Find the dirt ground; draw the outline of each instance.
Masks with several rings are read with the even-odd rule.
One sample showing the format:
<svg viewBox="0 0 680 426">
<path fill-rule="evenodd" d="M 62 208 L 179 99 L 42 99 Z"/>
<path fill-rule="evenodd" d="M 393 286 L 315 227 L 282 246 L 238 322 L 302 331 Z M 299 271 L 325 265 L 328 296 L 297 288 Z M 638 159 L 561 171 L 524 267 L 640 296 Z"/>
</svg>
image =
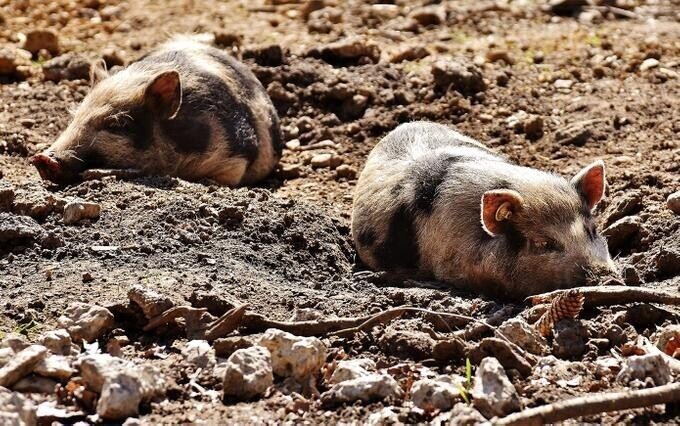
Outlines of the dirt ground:
<svg viewBox="0 0 680 426">
<path fill-rule="evenodd" d="M 74 1 L 0 0 L 0 46 L 21 47 L 25 34 L 35 29 L 53 28 L 59 36 L 59 52 L 35 54 L 23 73 L 0 76 L 0 213 L 0 284 L 0 330 L 36 336 L 54 327 L 56 319 L 73 300 L 108 306 L 121 324 L 125 323 L 128 288 L 141 283 L 173 298 L 176 303 L 207 307 L 215 314 L 223 313 L 231 300 L 249 304 L 250 309 L 284 321 L 295 309 L 311 308 L 329 316 L 358 316 L 405 304 L 488 319 L 499 312 L 519 313 L 524 307 L 459 292 L 429 283 L 384 282 L 365 272 L 356 259 L 349 231 L 352 191 L 363 162 L 377 140 L 400 123 L 427 120 L 453 125 L 521 164 L 570 176 L 595 159 L 606 161 L 609 186 L 606 200 L 598 207 L 598 224 L 603 230 L 625 216 L 634 220 L 609 235 L 611 252 L 624 272 L 625 283 L 679 292 L 680 278 L 680 217 L 668 208 L 666 198 L 680 188 L 680 7 L 676 0 L 596 2 L 598 6 L 552 11 L 539 1 L 336 1 L 80 0 Z M 246 62 L 266 87 L 279 112 L 288 145 L 278 171 L 257 188 L 226 189 L 207 182 L 191 183 L 168 177 L 128 179 L 102 178 L 62 188 L 44 183 L 27 159 L 53 142 L 90 86 L 86 79 L 47 81 L 42 68 L 52 55 L 75 54 L 92 61 L 103 58 L 113 65 L 134 60 L 174 33 L 214 34 L 217 45 Z M 131 342 L 124 356 L 139 358 L 156 346 L 166 355 L 145 360 L 162 368 L 176 383 L 166 399 L 143 406 L 141 420 L 150 424 L 189 422 L 311 422 L 363 421 L 389 405 L 404 423 L 430 421 L 434 415 L 399 401 L 291 410 L 284 389 L 258 401 L 225 404 L 191 388 L 192 367 L 184 363 L 178 349 L 185 340 L 179 333 L 149 334 L 134 325 L 121 326 Z M 538 375 L 509 374 L 527 408 L 590 392 L 622 388 L 611 378 L 595 376 L 591 363 L 618 347 L 606 326 L 616 323 L 627 341 L 680 318 L 674 308 L 640 304 L 589 309 L 582 316 L 592 339 L 610 338 L 607 344 L 585 345 L 584 352 L 563 356 L 585 366 L 580 384 L 538 386 Z M 383 367 L 404 363 L 444 372 L 464 372 L 465 358 L 440 362 L 421 355 L 406 343 L 402 351 L 382 341 L 382 327 L 357 338 L 327 342 L 335 349 L 375 359 Z M 437 60 L 461 60 L 481 70 L 485 89 L 468 91 L 439 84 L 431 71 Z M 659 407 L 581 418 L 576 421 L 677 422 L 674 412 Z M 100 204 L 100 218 L 74 225 L 63 224 L 63 203 L 72 196 Z M 323 53 L 322 45 L 358 35 L 361 54 L 344 59 Z M 312 156 L 326 152 L 333 154 L 333 167 L 311 167 Z M 219 391 L 222 385 L 203 372 L 196 379 L 206 388 Z M 420 8 L 426 4 L 440 5 L 443 16 L 423 14 Z M 2 226 L 24 230 L 13 237 L 2 236 Z M 14 194 L 13 202 L 2 204 L 8 187 Z M 428 328 L 426 321 L 415 318 L 416 327 Z"/>
</svg>

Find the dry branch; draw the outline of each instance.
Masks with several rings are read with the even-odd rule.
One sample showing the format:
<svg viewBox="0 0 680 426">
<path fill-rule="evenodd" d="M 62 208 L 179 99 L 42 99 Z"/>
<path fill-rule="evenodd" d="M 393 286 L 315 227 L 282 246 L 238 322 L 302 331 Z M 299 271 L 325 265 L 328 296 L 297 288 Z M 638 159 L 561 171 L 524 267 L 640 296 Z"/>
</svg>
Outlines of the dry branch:
<svg viewBox="0 0 680 426">
<path fill-rule="evenodd" d="M 625 304 L 639 302 L 667 304 L 668 305 L 680 305 L 680 295 L 678 295 L 667 292 L 640 287 L 616 286 L 590 286 L 576 288 L 584 295 L 584 307 L 588 307 L 608 305 Z M 568 290 L 557 290 L 555 291 L 533 296 L 526 299 L 534 305 L 545 303 L 550 303 L 556 296 Z"/>
<path fill-rule="evenodd" d="M 493 425 L 542 425 L 548 423 L 553 423 L 589 415 L 629 409 L 649 407 L 658 404 L 680 401 L 680 383 L 672 383 L 665 385 L 647 389 L 608 393 L 593 394 L 528 409 L 493 421 Z"/>
<path fill-rule="evenodd" d="M 227 312 L 221 317 L 214 321 L 205 331 L 205 339 L 210 342 L 214 340 L 225 336 L 238 328 L 245 313 L 248 304 L 243 305 L 232 309 Z"/>
<path fill-rule="evenodd" d="M 172 321 L 177 318 L 182 317 L 194 312 L 207 312 L 207 308 L 195 308 L 188 306 L 180 306 L 171 308 L 165 311 L 159 315 L 151 319 L 147 325 L 142 329 L 145 331 L 149 331 L 166 324 Z"/>
</svg>

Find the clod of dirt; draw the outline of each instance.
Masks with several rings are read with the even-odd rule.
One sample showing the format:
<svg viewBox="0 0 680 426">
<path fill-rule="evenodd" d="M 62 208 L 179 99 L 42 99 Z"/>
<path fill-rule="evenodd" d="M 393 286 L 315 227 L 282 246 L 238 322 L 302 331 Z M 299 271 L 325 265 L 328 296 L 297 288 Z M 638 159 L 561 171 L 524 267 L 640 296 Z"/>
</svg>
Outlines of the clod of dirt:
<svg viewBox="0 0 680 426">
<path fill-rule="evenodd" d="M 462 360 L 465 356 L 467 349 L 467 345 L 462 339 L 456 338 L 436 341 L 432 348 L 432 357 L 441 362 Z"/>
<path fill-rule="evenodd" d="M 495 333 L 497 337 L 503 336 L 520 347 L 534 354 L 540 355 L 547 354 L 549 350 L 548 344 L 544 337 L 539 334 L 535 329 L 526 322 L 516 317 L 505 322 L 499 326 Z"/>
<path fill-rule="evenodd" d="M 511 369 L 515 369 L 523 376 L 528 376 L 531 372 L 532 368 L 530 363 L 521 355 L 510 346 L 505 340 L 491 337 L 492 338 L 485 338 L 469 350 L 468 355 L 470 359 L 473 363 L 478 364 L 488 357 L 494 357 L 504 368 Z"/>
<path fill-rule="evenodd" d="M 610 205 L 607 209 L 605 223 L 608 226 L 620 219 L 637 213 L 639 212 L 642 206 L 642 193 L 638 190 L 632 190 L 617 198 L 615 202 Z"/>
<path fill-rule="evenodd" d="M 11 334 L 7 334 L 0 344 L 0 348 L 9 348 L 14 352 L 18 352 L 24 349 L 30 345 L 27 339 L 24 335 L 13 333 L 9 333 Z"/>
<path fill-rule="evenodd" d="M 213 342 L 213 347 L 217 356 L 224 357 L 228 357 L 236 351 L 236 350 L 248 348 L 254 345 L 254 343 L 252 339 L 246 337 L 236 336 L 229 337 L 218 339 Z"/>
<path fill-rule="evenodd" d="M 68 331 L 73 341 L 78 342 L 84 341 L 91 342 L 99 338 L 105 332 L 111 329 L 114 323 L 114 316 L 108 309 L 98 306 L 78 302 L 74 302 L 67 308 L 62 316 L 58 320 L 59 325 Z"/>
<path fill-rule="evenodd" d="M 89 79 L 91 64 L 87 59 L 79 55 L 72 53 L 68 53 L 49 60 L 43 64 L 43 73 L 45 80 L 57 82 L 64 80 L 85 80 Z"/>
<path fill-rule="evenodd" d="M 368 359 L 356 358 L 358 359 L 344 360 L 339 361 L 332 374 L 329 381 L 331 383 L 339 383 L 344 381 L 356 379 L 361 377 L 365 377 L 370 375 L 376 371 L 376 365 L 374 361 Z"/>
<path fill-rule="evenodd" d="M 642 220 L 639 216 L 627 216 L 616 221 L 605 229 L 602 233 L 607 240 L 610 251 L 615 252 L 625 247 L 640 231 L 643 227 Z"/>
<path fill-rule="evenodd" d="M 66 357 L 62 355 L 48 355 L 37 364 L 33 370 L 34 373 L 44 377 L 55 379 L 61 381 L 67 380 L 74 374 L 74 370 L 71 366 L 70 360 Z"/>
<path fill-rule="evenodd" d="M 380 57 L 380 48 L 375 44 L 360 36 L 351 36 L 326 45 L 313 48 L 308 52 L 308 56 L 320 58 L 333 65 L 347 65 L 359 63 L 371 62 L 376 63 Z"/>
<path fill-rule="evenodd" d="M 399 384 L 395 379 L 388 375 L 380 373 L 377 373 L 366 376 L 341 382 L 335 385 L 329 390 L 321 395 L 322 403 L 326 406 L 332 406 L 344 403 L 350 403 L 356 401 L 370 402 L 376 400 L 383 400 L 389 398 L 398 398 L 402 396 L 403 392 Z"/>
<path fill-rule="evenodd" d="M 41 345 L 31 345 L 17 353 L 12 359 L 0 369 L 0 386 L 5 387 L 10 387 L 16 383 L 21 379 L 31 373 L 38 364 L 48 355 L 48 349 Z"/>
<path fill-rule="evenodd" d="M 64 207 L 63 218 L 65 224 L 74 224 L 84 219 L 94 219 L 98 218 L 101 212 L 101 207 L 99 204 L 80 200 L 69 201 Z"/>
<path fill-rule="evenodd" d="M 284 377 L 292 377 L 301 382 L 305 379 L 313 375 L 317 375 L 326 358 L 326 347 L 319 339 L 312 337 L 301 337 L 276 329 L 267 329 L 258 342 L 259 345 L 268 349 L 271 353 L 273 371 L 277 376 Z"/>
<path fill-rule="evenodd" d="M 675 213 L 679 215 L 680 215 L 680 190 L 669 195 L 666 202 L 668 208 Z"/>
<path fill-rule="evenodd" d="M 0 47 L 0 76 L 5 76 L 20 79 L 24 79 L 28 76 L 26 71 L 31 68 L 31 53 L 25 50 L 16 48 L 9 46 Z"/>
<path fill-rule="evenodd" d="M 388 326 L 378 342 L 379 346 L 384 353 L 403 358 L 410 358 L 418 360 L 429 358 L 432 356 L 432 349 L 435 343 L 433 338 L 426 332 L 415 330 L 409 326 L 410 322 L 406 322 L 396 321 Z"/>
<path fill-rule="evenodd" d="M 31 374 L 20 380 L 12 387 L 12 390 L 23 393 L 32 393 L 53 394 L 58 383 L 57 381 L 44 377 Z M 3 419 L 2 414 L 0 411 L 0 419 Z"/>
<path fill-rule="evenodd" d="M 37 424 L 36 408 L 30 399 L 26 398 L 19 393 L 10 391 L 4 388 L 0 387 L 0 421 L 6 424 L 19 424 L 32 425 Z"/>
<path fill-rule="evenodd" d="M 413 10 L 408 16 L 410 18 L 416 21 L 423 26 L 440 25 L 446 21 L 446 11 L 443 6 L 435 5 L 429 5 L 431 6 L 420 7 Z"/>
<path fill-rule="evenodd" d="M 5 213 L 0 213 L 0 246 L 2 246 L 1 252 L 6 250 L 10 250 L 14 247 L 21 245 L 26 245 L 41 241 L 46 235 L 45 230 L 32 218 L 25 216 L 21 216 Z"/>
<path fill-rule="evenodd" d="M 274 44 L 251 47 L 243 51 L 242 55 L 243 59 L 252 59 L 259 65 L 273 67 L 282 65 L 284 62 L 284 52 L 280 45 Z"/>
<path fill-rule="evenodd" d="M 408 45 L 398 49 L 390 55 L 390 62 L 394 63 L 398 63 L 406 61 L 415 61 L 423 58 L 429 56 L 429 52 L 424 45 Z"/>
<path fill-rule="evenodd" d="M 436 409 L 443 411 L 450 410 L 460 396 L 462 387 L 466 379 L 460 376 L 455 376 L 443 375 L 433 379 L 422 379 L 414 382 L 411 388 L 411 399 L 416 406 L 427 411 L 433 411 Z"/>
<path fill-rule="evenodd" d="M 215 351 L 207 341 L 203 340 L 191 340 L 182 349 L 182 354 L 188 363 L 192 364 L 200 368 L 206 368 L 215 365 L 216 359 Z"/>
<path fill-rule="evenodd" d="M 29 216 L 37 220 L 41 220 L 45 218 L 51 213 L 56 210 L 57 211 L 61 209 L 65 203 L 65 200 L 56 197 L 47 191 L 39 184 L 30 184 L 22 186 L 21 190 L 16 192 L 16 197 L 14 203 L 14 211 L 15 213 Z"/>
<path fill-rule="evenodd" d="M 567 359 L 577 357 L 583 354 L 586 349 L 586 342 L 590 336 L 590 332 L 584 322 L 580 320 L 569 319 L 565 319 L 556 323 L 554 327 L 553 354 L 559 358 Z"/>
<path fill-rule="evenodd" d="M 566 126 L 557 130 L 554 136 L 555 142 L 563 145 L 584 146 L 593 135 L 591 128 L 593 121 L 591 120 L 584 120 Z"/>
<path fill-rule="evenodd" d="M 245 349 L 240 349 L 234 352 L 229 358 L 226 365 L 223 386 L 223 393 L 225 397 L 235 397 L 241 399 L 249 399 L 263 394 L 273 383 L 272 357 L 268 349 L 260 346 L 255 346 Z"/>
<path fill-rule="evenodd" d="M 66 329 L 58 329 L 56 330 L 48 331 L 41 335 L 38 341 L 54 354 L 63 355 L 70 355 L 78 353 L 78 347 L 73 344 L 71 337 Z"/>
<path fill-rule="evenodd" d="M 623 384 L 630 385 L 633 380 L 638 380 L 644 383 L 648 378 L 651 379 L 655 386 L 660 386 L 671 382 L 671 373 L 670 368 L 661 353 L 637 356 L 633 356 L 626 358 L 622 368 L 617 377 L 617 381 Z"/>
<path fill-rule="evenodd" d="M 431 72 L 434 78 L 435 85 L 444 91 L 453 89 L 464 95 L 471 95 L 486 90 L 486 85 L 484 81 L 482 72 L 478 67 L 471 63 L 460 60 L 439 60 L 432 65 Z"/>
<path fill-rule="evenodd" d="M 8 212 L 12 209 L 15 196 L 15 192 L 13 186 L 7 182 L 3 181 L 0 181 L 0 212 Z"/>
<path fill-rule="evenodd" d="M 680 274 L 680 250 L 672 247 L 661 247 L 654 259 L 655 268 L 657 277 L 661 278 L 672 277 Z"/>
<path fill-rule="evenodd" d="M 134 285 L 128 292 L 128 296 L 130 300 L 139 306 L 147 319 L 150 319 L 159 315 L 168 309 L 172 308 L 174 304 L 168 297 L 141 285 Z"/>
<path fill-rule="evenodd" d="M 27 33 L 22 48 L 30 52 L 35 55 L 41 50 L 45 50 L 54 55 L 59 53 L 60 50 L 58 34 L 51 30 L 34 30 Z"/>
<path fill-rule="evenodd" d="M 497 359 L 491 357 L 483 359 L 476 371 L 474 383 L 471 393 L 473 400 L 473 406 L 483 415 L 487 418 L 491 418 L 495 416 L 503 416 L 518 410 L 522 407 L 519 396 L 514 386 L 508 378 L 504 369 Z"/>
</svg>

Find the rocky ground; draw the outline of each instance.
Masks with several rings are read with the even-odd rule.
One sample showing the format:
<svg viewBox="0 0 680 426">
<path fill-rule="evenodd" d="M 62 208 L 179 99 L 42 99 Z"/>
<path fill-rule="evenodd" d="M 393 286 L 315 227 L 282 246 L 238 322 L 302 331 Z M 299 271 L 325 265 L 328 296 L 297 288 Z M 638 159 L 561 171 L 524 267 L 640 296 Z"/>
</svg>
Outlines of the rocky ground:
<svg viewBox="0 0 680 426">
<path fill-rule="evenodd" d="M 608 165 L 609 191 L 597 217 L 627 284 L 678 295 L 680 267 L 680 6 L 674 0 L 518 1 L 396 1 L 274 0 L 213 2 L 206 0 L 76 1 L 0 0 L 0 331 L 0 418 L 42 423 L 137 419 L 143 423 L 214 422 L 475 422 L 589 393 L 658 387 L 676 381 L 677 299 L 622 299 L 596 304 L 588 293 L 577 319 L 561 319 L 542 336 L 532 326 L 544 310 L 453 291 L 435 283 L 383 281 L 356 262 L 348 228 L 353 186 L 367 154 L 382 135 L 404 121 L 429 120 L 451 124 L 520 163 L 570 176 L 597 157 Z M 90 62 L 103 59 L 109 67 L 123 66 L 176 32 L 207 33 L 216 45 L 245 61 L 265 85 L 282 118 L 287 148 L 277 173 L 257 188 L 235 190 L 165 177 L 130 178 L 93 174 L 80 184 L 61 188 L 43 183 L 26 158 L 48 146 L 69 122 L 69 112 L 87 94 Z M 649 404 L 647 408 L 574 418 L 578 422 L 676 422 L 677 406 Z M 361 317 L 406 304 L 442 314 L 408 312 L 386 325 L 332 333 L 359 325 Z M 179 317 L 160 324 L 158 314 L 175 306 Z M 495 330 L 447 313 L 468 316 L 491 323 Z M 265 329 L 286 328 L 292 335 Z"/>
</svg>

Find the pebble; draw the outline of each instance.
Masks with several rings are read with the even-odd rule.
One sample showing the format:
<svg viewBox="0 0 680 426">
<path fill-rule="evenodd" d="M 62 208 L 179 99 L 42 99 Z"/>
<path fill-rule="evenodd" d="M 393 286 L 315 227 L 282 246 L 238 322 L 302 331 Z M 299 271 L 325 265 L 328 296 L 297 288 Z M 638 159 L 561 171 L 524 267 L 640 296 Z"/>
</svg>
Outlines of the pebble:
<svg viewBox="0 0 680 426">
<path fill-rule="evenodd" d="M 527 138 L 531 140 L 536 140 L 542 137 L 544 132 L 544 121 L 542 117 L 538 115 L 530 115 L 523 123 L 523 131 Z"/>
<path fill-rule="evenodd" d="M 434 339 L 428 333 L 411 328 L 409 324 L 402 326 L 400 322 L 393 322 L 388 326 L 378 342 L 378 345 L 383 352 L 392 356 L 411 358 L 420 360 L 431 357 L 432 353 L 432 349 L 435 343 Z"/>
<path fill-rule="evenodd" d="M 98 203 L 87 202 L 80 200 L 75 200 L 67 203 L 64 208 L 63 217 L 65 224 L 74 224 L 84 219 L 95 219 L 99 217 L 101 212 L 101 207 Z"/>
<path fill-rule="evenodd" d="M 124 51 L 115 47 L 109 47 L 104 49 L 102 53 L 102 58 L 106 65 L 107 69 L 111 70 L 110 69 L 116 66 L 124 66 L 126 62 L 125 55 Z"/>
<path fill-rule="evenodd" d="M 78 343 L 82 341 L 92 342 L 96 340 L 105 332 L 111 329 L 114 323 L 114 316 L 108 309 L 98 306 L 78 302 L 74 302 L 67 308 L 62 316 L 58 318 L 59 325 L 67 330 L 74 341 Z"/>
<path fill-rule="evenodd" d="M 282 179 L 295 179 L 301 176 L 302 172 L 302 164 L 285 164 L 280 167 L 278 174 Z"/>
<path fill-rule="evenodd" d="M 330 167 L 333 155 L 329 153 L 321 153 L 319 154 L 315 154 L 311 159 L 311 166 L 314 168 L 325 168 Z"/>
<path fill-rule="evenodd" d="M 638 234 L 642 227 L 642 219 L 638 216 L 627 216 L 618 220 L 603 230 L 602 234 L 607 240 L 610 250 L 616 250 L 623 247 L 634 237 Z"/>
<path fill-rule="evenodd" d="M 547 354 L 549 349 L 546 339 L 542 336 L 530 325 L 525 321 L 517 318 L 513 318 L 501 324 L 495 332 L 496 336 L 500 338 L 501 334 L 513 343 L 526 350 L 534 354 L 540 355 Z"/>
<path fill-rule="evenodd" d="M 350 36 L 332 43 L 314 48 L 308 52 L 308 56 L 319 57 L 331 63 L 355 62 L 362 58 L 366 58 L 372 62 L 376 62 L 380 59 L 381 50 L 377 45 L 360 36 Z"/>
<path fill-rule="evenodd" d="M 680 215 L 680 191 L 677 191 L 669 195 L 666 201 L 667 207 L 676 214 Z"/>
<path fill-rule="evenodd" d="M 349 179 L 353 179 L 355 178 L 357 174 L 357 170 L 355 168 L 348 165 L 340 165 L 335 169 L 338 177 L 343 178 Z"/>
<path fill-rule="evenodd" d="M 496 49 L 492 49 L 487 52 L 486 57 L 487 61 L 493 63 L 501 61 L 508 65 L 513 65 L 515 61 L 512 58 L 507 50 Z"/>
<path fill-rule="evenodd" d="M 30 375 L 18 381 L 11 389 L 15 391 L 25 393 L 34 393 L 51 394 L 55 393 L 58 382 L 52 379 L 44 377 L 32 375 Z M 2 419 L 2 415 L 0 413 L 0 419 Z"/>
<path fill-rule="evenodd" d="M 481 70 L 472 63 L 452 60 L 439 60 L 433 64 L 431 71 L 436 85 L 441 89 L 446 90 L 452 88 L 464 95 L 471 95 L 485 90 L 486 87 Z"/>
<path fill-rule="evenodd" d="M 444 7 L 437 5 L 429 5 L 431 6 L 420 7 L 413 10 L 408 16 L 410 18 L 418 22 L 420 25 L 425 26 L 440 25 L 446 21 L 446 11 Z"/>
<path fill-rule="evenodd" d="M 473 400 L 473 406 L 483 415 L 487 418 L 491 418 L 495 416 L 504 416 L 520 409 L 521 405 L 519 396 L 514 386 L 508 378 L 505 371 L 496 358 L 488 357 L 482 360 L 476 371 L 474 383 L 471 393 Z"/>
<path fill-rule="evenodd" d="M 270 45 L 257 46 L 251 47 L 243 51 L 242 56 L 245 59 L 254 59 L 257 65 L 273 67 L 282 65 L 284 62 L 284 52 L 280 45 L 276 44 L 268 44 Z"/>
<path fill-rule="evenodd" d="M 32 401 L 19 394 L 0 387 L 0 420 L 5 424 L 21 426 L 24 425 L 37 425 L 36 408 Z"/>
<path fill-rule="evenodd" d="M 592 120 L 586 120 L 584 121 L 576 122 L 558 129 L 555 133 L 555 142 L 565 145 L 584 146 L 589 139 L 591 138 L 592 134 L 590 127 L 592 123 Z"/>
<path fill-rule="evenodd" d="M 566 91 L 570 90 L 574 83 L 574 81 L 569 79 L 556 79 L 554 83 L 555 88 L 559 90 L 562 90 Z"/>
<path fill-rule="evenodd" d="M 639 380 L 644 383 L 647 378 L 651 378 L 655 386 L 660 386 L 671 382 L 671 369 L 661 353 L 656 354 L 652 354 L 637 356 L 631 356 L 625 359 L 621 370 L 617 376 L 617 381 L 623 384 L 629 384 L 634 380 Z"/>
<path fill-rule="evenodd" d="M 301 382 L 311 376 L 316 376 L 319 372 L 321 367 L 325 361 L 326 355 L 326 347 L 318 338 L 312 337 L 301 337 L 276 329 L 267 329 L 257 343 L 270 351 L 271 355 L 273 371 L 277 376 L 286 377 L 292 377 Z"/>
<path fill-rule="evenodd" d="M 79 55 L 72 53 L 68 53 L 58 56 L 43 63 L 42 68 L 45 80 L 57 82 L 64 80 L 88 80 L 90 77 L 90 72 L 91 64 L 87 59 Z"/>
<path fill-rule="evenodd" d="M 153 318 L 159 315 L 165 311 L 173 307 L 174 303 L 168 297 L 146 287 L 141 285 L 135 285 L 128 290 L 128 298 L 134 303 L 139 306 L 147 319 Z"/>
<path fill-rule="evenodd" d="M 41 345 L 31 345 L 17 353 L 11 360 L 0 369 L 0 386 L 5 387 L 10 387 L 32 372 L 37 365 L 48 355 L 48 349 Z"/>
<path fill-rule="evenodd" d="M 376 366 L 375 362 L 369 359 L 360 359 L 342 360 L 338 362 L 329 381 L 334 384 L 349 380 L 351 380 L 371 375 L 376 370 Z"/>
<path fill-rule="evenodd" d="M 49 355 L 39 362 L 34 368 L 33 372 L 41 376 L 54 379 L 61 381 L 64 381 L 68 379 L 74 374 L 74 370 L 71 366 L 68 358 L 62 355 Z"/>
<path fill-rule="evenodd" d="M 589 330 L 581 320 L 565 319 L 560 321 L 554 326 L 553 353 L 556 357 L 565 359 L 578 357 L 586 351 L 586 343 L 590 335 Z"/>
<path fill-rule="evenodd" d="M 248 348 L 253 346 L 254 342 L 250 339 L 245 337 L 239 336 L 231 336 L 227 337 L 218 339 L 213 342 L 213 347 L 217 356 L 223 357 L 227 357 L 234 353 L 236 350 Z"/>
<path fill-rule="evenodd" d="M 461 388 L 464 384 L 466 380 L 460 376 L 441 376 L 435 379 L 422 379 L 414 382 L 411 388 L 411 399 L 416 406 L 427 411 L 432 411 L 436 409 L 446 411 L 451 409 L 461 394 Z"/>
<path fill-rule="evenodd" d="M 229 396 L 241 399 L 249 399 L 263 394 L 273 383 L 272 357 L 268 349 L 260 346 L 254 346 L 249 348 L 236 350 L 228 359 L 225 370 L 223 385 L 223 393 L 225 397 Z"/>
<path fill-rule="evenodd" d="M 324 404 L 334 404 L 350 403 L 356 401 L 370 402 L 376 400 L 383 400 L 387 398 L 398 398 L 402 396 L 403 392 L 397 381 L 389 375 L 377 373 L 338 383 L 320 396 Z"/>
<path fill-rule="evenodd" d="M 420 45 L 408 45 L 400 48 L 396 51 L 391 54 L 390 58 L 390 62 L 394 63 L 398 63 L 406 61 L 415 61 L 423 58 L 429 56 L 429 52 L 424 46 Z"/>
<path fill-rule="evenodd" d="M 58 54 L 60 50 L 58 34 L 51 30 L 32 30 L 27 33 L 22 48 L 34 54 L 36 54 L 43 49 L 54 55 Z"/>
<path fill-rule="evenodd" d="M 660 61 L 656 59 L 652 58 L 648 58 L 643 61 L 639 67 L 640 71 L 646 71 L 659 66 L 660 65 Z"/>
<path fill-rule="evenodd" d="M 181 352 L 184 357 L 185 357 L 186 361 L 200 368 L 205 368 L 216 365 L 216 358 L 215 351 L 207 341 L 203 340 L 193 340 L 188 342 Z"/>
</svg>

